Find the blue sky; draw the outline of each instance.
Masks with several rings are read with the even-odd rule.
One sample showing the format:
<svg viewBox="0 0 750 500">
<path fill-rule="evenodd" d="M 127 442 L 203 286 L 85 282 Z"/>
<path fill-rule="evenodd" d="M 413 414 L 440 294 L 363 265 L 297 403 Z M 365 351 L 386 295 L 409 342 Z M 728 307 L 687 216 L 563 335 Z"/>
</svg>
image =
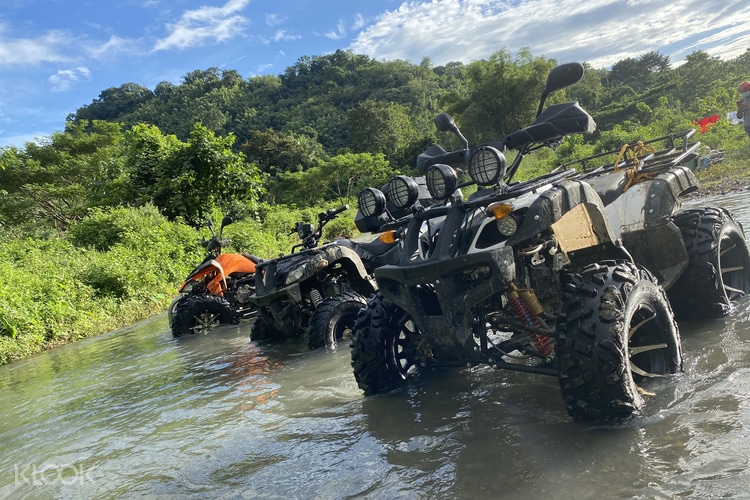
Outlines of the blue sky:
<svg viewBox="0 0 750 500">
<path fill-rule="evenodd" d="M 403 59 L 418 63 L 427 56 L 434 65 L 483 59 L 503 48 L 514 53 L 527 46 L 533 55 L 554 58 L 560 62 L 579 61 L 606 68 L 619 60 L 656 50 L 677 64 L 697 49 L 725 59 L 740 55 L 750 48 L 750 5 L 744 0 L 273 0 L 0 0 L 0 146 L 20 146 L 64 129 L 66 116 L 99 96 L 100 91 L 132 81 L 152 89 L 162 80 L 178 84 L 184 75 L 194 70 L 213 67 L 236 70 L 245 77 L 263 74 L 280 74 L 303 56 L 325 55 L 338 49 L 348 49 L 381 60 Z"/>
</svg>

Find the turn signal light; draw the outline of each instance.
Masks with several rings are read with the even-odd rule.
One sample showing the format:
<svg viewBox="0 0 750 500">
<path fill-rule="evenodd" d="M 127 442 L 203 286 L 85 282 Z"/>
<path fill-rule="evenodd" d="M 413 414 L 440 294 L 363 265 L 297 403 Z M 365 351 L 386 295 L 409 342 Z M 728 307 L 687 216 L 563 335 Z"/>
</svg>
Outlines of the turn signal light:
<svg viewBox="0 0 750 500">
<path fill-rule="evenodd" d="M 508 216 L 513 212 L 513 205 L 508 204 L 504 203 L 495 203 L 488 207 L 489 210 L 495 218 L 499 220 Z"/>
<path fill-rule="evenodd" d="M 392 230 L 384 232 L 380 235 L 378 239 L 382 242 L 386 244 L 391 244 L 395 243 L 398 239 L 398 235 L 397 231 L 393 230 Z"/>
</svg>

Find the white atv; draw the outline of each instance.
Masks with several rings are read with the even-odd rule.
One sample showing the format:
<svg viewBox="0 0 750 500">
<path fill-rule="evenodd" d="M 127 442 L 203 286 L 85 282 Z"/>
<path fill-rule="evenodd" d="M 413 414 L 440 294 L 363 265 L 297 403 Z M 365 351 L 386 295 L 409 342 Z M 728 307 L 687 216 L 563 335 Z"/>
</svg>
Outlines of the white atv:
<svg viewBox="0 0 750 500">
<path fill-rule="evenodd" d="M 576 63 L 555 67 L 548 76 L 535 123 L 496 142 L 470 148 L 451 118 L 443 113 L 435 120 L 439 130 L 455 132 L 464 142 L 464 148 L 450 153 L 435 145 L 417 158 L 433 198 L 446 201 L 411 218 L 399 263 L 383 266 L 374 271 L 379 290 L 358 313 L 352 344 L 352 364 L 358 385 L 368 395 L 389 391 L 426 366 L 473 366 L 484 362 L 496 368 L 557 376 L 568 413 L 576 420 L 623 417 L 637 413 L 644 404 L 642 384 L 682 370 L 681 342 L 670 299 L 678 310 L 701 315 L 725 314 L 733 300 L 750 290 L 750 253 L 742 228 L 727 211 L 717 207 L 679 212 L 680 197 L 698 188 L 696 178 L 684 164 L 694 158 L 698 143 L 688 144 L 689 132 L 630 146 L 641 150 L 591 170 L 588 163 L 605 161 L 603 155 L 582 160 L 583 172 L 564 167 L 530 181 L 512 181 L 525 155 L 540 147 L 555 146 L 568 134 L 593 132 L 595 122 L 576 102 L 543 107 L 548 95 L 581 79 L 584 67 Z M 479 189 L 465 201 L 454 194 L 471 182 Z M 510 148 L 518 151 L 515 160 L 507 166 L 504 153 Z M 466 170 L 472 181 L 459 183 L 460 170 Z"/>
</svg>

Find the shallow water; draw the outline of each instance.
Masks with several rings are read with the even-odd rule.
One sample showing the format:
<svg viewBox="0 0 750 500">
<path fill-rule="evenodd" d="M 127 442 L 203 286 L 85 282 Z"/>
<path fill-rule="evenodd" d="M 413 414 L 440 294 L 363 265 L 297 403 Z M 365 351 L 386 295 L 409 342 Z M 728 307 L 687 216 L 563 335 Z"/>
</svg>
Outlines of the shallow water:
<svg viewBox="0 0 750 500">
<path fill-rule="evenodd" d="M 750 497 L 750 298 L 723 320 L 681 323 L 686 373 L 650 385 L 654 393 L 641 417 L 614 425 L 573 423 L 567 415 L 555 378 L 477 368 L 445 371 L 389 395 L 363 398 L 350 371 L 348 349 L 307 351 L 302 343 L 271 345 L 248 342 L 249 324 L 226 328 L 206 336 L 172 340 L 164 315 L 103 336 L 91 338 L 0 368 L 0 497 L 7 498 L 352 498 L 445 498 L 582 499 L 627 498 L 646 499 Z M 729 207 L 749 229 L 750 209 L 742 193 L 711 202 Z"/>
</svg>

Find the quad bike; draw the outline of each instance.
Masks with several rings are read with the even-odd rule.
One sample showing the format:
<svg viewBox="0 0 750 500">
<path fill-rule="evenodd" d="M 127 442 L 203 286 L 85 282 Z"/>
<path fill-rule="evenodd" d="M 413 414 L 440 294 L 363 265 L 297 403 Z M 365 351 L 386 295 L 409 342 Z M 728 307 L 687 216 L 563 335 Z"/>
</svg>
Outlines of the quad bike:
<svg viewBox="0 0 750 500">
<path fill-rule="evenodd" d="M 252 327 L 251 338 L 257 340 L 272 338 L 283 339 L 307 336 L 310 349 L 325 346 L 333 347 L 344 338 L 348 338 L 359 310 L 377 289 L 372 273 L 375 268 L 397 260 L 400 238 L 399 227 L 403 227 L 406 218 L 398 219 L 392 214 L 378 209 L 382 206 L 395 203 L 394 213 L 407 213 L 419 206 L 419 187 L 413 178 L 399 176 L 388 182 L 388 200 L 380 190 L 369 189 L 360 196 L 360 207 L 355 222 L 360 230 L 381 234 L 364 240 L 340 239 L 319 246 L 325 225 L 349 207 L 347 206 L 320 212 L 316 226 L 310 223 L 298 222 L 293 231 L 297 233 L 302 242 L 292 247 L 292 253 L 259 264 L 256 276 L 256 291 L 250 300 L 258 309 L 259 315 Z"/>
<path fill-rule="evenodd" d="M 193 270 L 179 288 L 179 295 L 172 301 L 168 309 L 168 320 L 174 338 L 187 334 L 204 333 L 219 325 L 234 324 L 240 320 L 254 317 L 257 313 L 255 308 L 248 299 L 254 293 L 256 265 L 263 260 L 250 254 L 222 253 L 222 249 L 230 244 L 231 240 L 222 238 L 224 227 L 234 222 L 230 217 L 223 217 L 218 236 L 214 232 L 212 221 L 208 221 L 211 238 L 200 243 L 207 251 L 205 258 Z"/>
<path fill-rule="evenodd" d="M 727 312 L 732 302 L 750 289 L 750 254 L 742 228 L 728 211 L 716 207 L 679 212 L 680 197 L 698 188 L 693 172 L 682 165 L 695 157 L 696 144 L 675 145 L 658 150 L 652 143 L 623 148 L 615 162 L 590 169 L 603 155 L 582 160 L 583 171 L 563 166 L 539 177 L 519 182 L 513 179 L 525 155 L 542 147 L 555 147 L 566 135 L 594 132 L 594 120 L 576 102 L 543 106 L 549 94 L 581 80 L 584 67 L 574 62 L 554 68 L 548 76 L 534 123 L 495 142 L 470 148 L 450 116 L 442 113 L 434 120 L 439 131 L 453 131 L 465 146 L 450 153 L 435 145 L 417 157 L 417 164 L 434 199 L 452 202 L 430 207 L 409 220 L 399 263 L 380 267 L 373 272 L 379 289 L 358 314 L 352 339 L 352 366 L 357 383 L 366 396 L 393 390 L 426 367 L 488 365 L 498 368 L 557 377 L 567 411 L 576 420 L 619 418 L 637 414 L 645 404 L 643 386 L 650 380 L 683 371 L 681 337 L 672 307 L 708 316 Z M 465 202 L 453 194 L 469 183 L 478 188 Z M 509 148 L 517 151 L 509 166 L 504 156 Z M 465 169 L 472 181 L 457 182 Z"/>
</svg>

